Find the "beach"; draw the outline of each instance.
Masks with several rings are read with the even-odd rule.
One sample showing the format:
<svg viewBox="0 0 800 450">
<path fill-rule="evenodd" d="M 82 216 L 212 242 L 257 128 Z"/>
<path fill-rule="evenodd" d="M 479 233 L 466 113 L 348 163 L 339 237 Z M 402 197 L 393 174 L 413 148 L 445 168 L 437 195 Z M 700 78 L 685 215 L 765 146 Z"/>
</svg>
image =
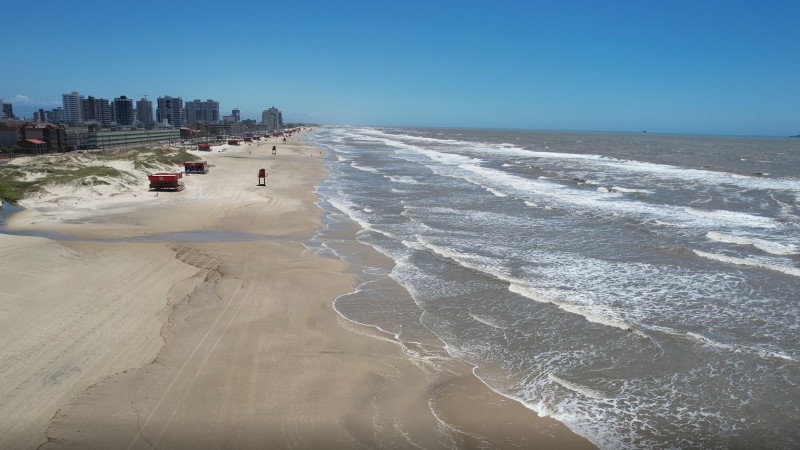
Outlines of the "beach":
<svg viewBox="0 0 800 450">
<path fill-rule="evenodd" d="M 0 375 L 0 448 L 592 448 L 591 444 L 554 419 L 539 417 L 520 403 L 496 394 L 472 374 L 472 366 L 451 357 L 436 366 L 414 358 L 406 344 L 389 333 L 344 319 L 332 306 L 336 298 L 353 292 L 359 283 L 353 267 L 339 259 L 321 256 L 306 243 L 323 228 L 323 212 L 316 204 L 315 188 L 327 177 L 322 150 L 300 141 L 280 142 L 276 140 L 195 152 L 210 163 L 209 174 L 184 176 L 185 191 L 152 193 L 145 186 L 124 192 L 58 193 L 22 202 L 25 209 L 12 217 L 0 241 Z M 355 239 L 360 227 L 351 222 L 339 236 L 365 265 L 387 271 L 395 262 Z M 257 186 L 257 172 L 267 170 L 266 186 Z M 41 236 L 14 235 L 33 232 Z"/>
</svg>

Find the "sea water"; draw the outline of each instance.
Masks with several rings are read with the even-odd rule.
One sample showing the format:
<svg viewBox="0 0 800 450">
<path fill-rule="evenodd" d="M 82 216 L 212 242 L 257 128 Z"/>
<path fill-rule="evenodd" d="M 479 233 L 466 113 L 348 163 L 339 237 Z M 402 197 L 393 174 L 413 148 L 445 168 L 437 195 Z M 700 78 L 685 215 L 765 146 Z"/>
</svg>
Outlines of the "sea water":
<svg viewBox="0 0 800 450">
<path fill-rule="evenodd" d="M 321 252 L 353 260 L 335 226 L 351 219 L 361 226 L 356 238 L 394 260 L 391 270 L 365 270 L 360 290 L 336 300 L 335 307 L 345 318 L 392 333 L 421 359 L 437 348 L 474 366 L 474 373 L 493 390 L 560 421 L 603 448 L 694 447 L 800 447 L 800 139 L 479 130 L 363 128 L 322 128 L 306 139 L 326 150 L 330 177 L 317 188 L 327 225 L 313 241 Z M 402 292 L 388 287 L 387 277 L 403 286 Z"/>
</svg>

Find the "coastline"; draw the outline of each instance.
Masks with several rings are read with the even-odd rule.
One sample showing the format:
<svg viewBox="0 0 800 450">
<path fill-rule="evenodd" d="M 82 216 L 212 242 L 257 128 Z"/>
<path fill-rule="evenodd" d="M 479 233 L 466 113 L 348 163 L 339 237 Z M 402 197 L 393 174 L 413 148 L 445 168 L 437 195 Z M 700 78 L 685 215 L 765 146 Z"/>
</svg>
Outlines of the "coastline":
<svg viewBox="0 0 800 450">
<path fill-rule="evenodd" d="M 35 237 L 0 235 L 3 265 L 14 269 L 0 275 L 0 286 L 4 286 L 2 320 L 2 341 L 20 345 L 3 352 L 3 381 L 4 406 L 0 406 L 0 448 L 112 447 L 281 447 L 314 448 L 391 447 L 592 448 L 591 444 L 555 420 L 537 417 L 532 411 L 489 390 L 465 364 L 452 360 L 443 371 L 428 371 L 399 348 L 397 342 L 342 318 L 331 306 L 334 299 L 355 290 L 357 281 L 347 263 L 318 256 L 303 245 L 321 225 L 322 212 L 315 204 L 314 185 L 326 176 L 316 148 L 295 142 L 280 146 L 277 158 L 268 157 L 268 146 L 254 144 L 234 152 L 205 154 L 214 165 L 208 175 L 187 177 L 185 192 L 129 196 L 89 208 L 39 207 L 15 215 L 8 229 L 36 229 L 72 235 L 84 241 L 57 241 Z M 207 233 L 231 232 L 264 238 L 233 241 L 158 240 L 131 243 L 124 239 L 182 232 Z M 391 263 L 370 247 L 353 242 L 360 259 L 378 267 Z M 270 175 L 265 188 L 255 187 L 255 168 L 266 167 Z M 355 242 L 355 230 L 344 234 Z"/>
</svg>

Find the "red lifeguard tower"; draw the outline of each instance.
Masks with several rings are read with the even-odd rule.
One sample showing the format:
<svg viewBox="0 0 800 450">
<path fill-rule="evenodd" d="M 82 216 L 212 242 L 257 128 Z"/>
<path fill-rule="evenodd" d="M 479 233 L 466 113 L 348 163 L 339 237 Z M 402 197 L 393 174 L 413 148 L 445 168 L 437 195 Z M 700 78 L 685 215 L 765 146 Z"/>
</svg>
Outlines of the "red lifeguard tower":
<svg viewBox="0 0 800 450">
<path fill-rule="evenodd" d="M 148 176 L 150 184 L 149 187 L 152 190 L 171 190 L 178 191 L 184 189 L 184 186 L 182 182 L 178 181 L 183 175 L 179 172 L 175 173 L 156 173 Z"/>
<path fill-rule="evenodd" d="M 187 162 L 184 162 L 185 172 L 187 174 L 204 174 L 208 173 L 208 163 L 205 161 L 191 161 Z"/>
<path fill-rule="evenodd" d="M 258 175 L 258 186 L 265 186 L 266 184 L 266 177 L 267 175 L 265 169 L 264 170 L 263 168 L 259 170 Z"/>
</svg>

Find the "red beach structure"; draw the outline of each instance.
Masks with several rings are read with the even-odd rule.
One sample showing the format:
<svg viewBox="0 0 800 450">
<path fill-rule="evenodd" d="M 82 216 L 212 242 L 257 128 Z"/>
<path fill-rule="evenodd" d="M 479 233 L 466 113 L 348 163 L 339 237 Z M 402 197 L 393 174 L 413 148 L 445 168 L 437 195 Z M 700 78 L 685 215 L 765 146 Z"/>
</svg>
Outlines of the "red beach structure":
<svg viewBox="0 0 800 450">
<path fill-rule="evenodd" d="M 205 151 L 210 151 L 211 149 L 211 144 L 206 143 L 202 143 L 197 145 L 198 150 Z"/>
<path fill-rule="evenodd" d="M 185 173 L 190 174 L 204 174 L 208 173 L 207 165 L 209 164 L 205 161 L 190 161 L 188 162 L 184 162 L 184 169 Z"/>
<path fill-rule="evenodd" d="M 258 175 L 258 186 L 265 186 L 266 181 L 266 177 L 267 175 L 265 169 L 264 170 L 263 168 L 259 170 Z"/>
<path fill-rule="evenodd" d="M 174 190 L 176 191 L 184 189 L 184 185 L 179 180 L 183 175 L 179 172 L 175 173 L 156 173 L 148 176 L 150 184 L 149 186 L 151 190 Z"/>
<path fill-rule="evenodd" d="M 239 145 L 240 141 L 239 139 L 230 139 L 227 141 L 229 145 Z"/>
</svg>

